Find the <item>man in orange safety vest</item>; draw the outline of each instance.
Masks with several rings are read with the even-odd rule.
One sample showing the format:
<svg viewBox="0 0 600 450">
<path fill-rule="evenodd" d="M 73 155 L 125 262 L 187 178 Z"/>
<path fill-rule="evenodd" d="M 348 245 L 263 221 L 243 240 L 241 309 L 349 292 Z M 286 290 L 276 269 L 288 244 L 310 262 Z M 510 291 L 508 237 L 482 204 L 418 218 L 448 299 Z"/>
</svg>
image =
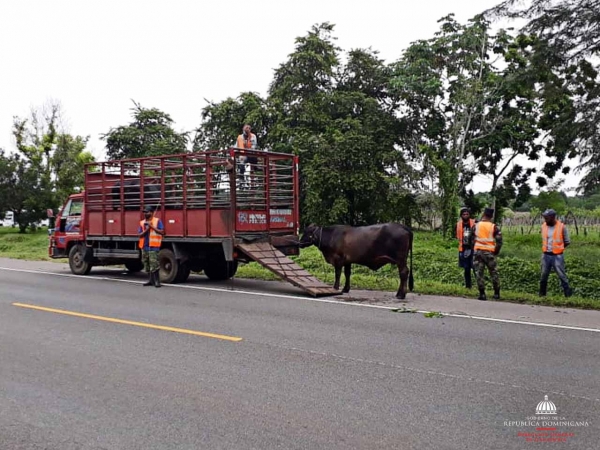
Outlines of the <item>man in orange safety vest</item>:
<svg viewBox="0 0 600 450">
<path fill-rule="evenodd" d="M 499 253 L 502 246 L 502 235 L 500 230 L 492 221 L 495 210 L 490 208 L 485 208 L 482 220 L 474 226 L 473 231 L 475 241 L 474 250 L 474 265 L 479 293 L 478 300 L 486 300 L 484 272 L 486 267 L 488 268 L 494 289 L 494 299 L 500 299 L 500 285 L 496 257 Z"/>
<path fill-rule="evenodd" d="M 159 265 L 158 256 L 161 246 L 164 233 L 164 229 L 162 221 L 154 216 L 154 211 L 152 207 L 147 206 L 144 211 L 144 219 L 140 221 L 140 225 L 138 231 L 139 240 L 138 245 L 142 252 L 142 260 L 145 270 L 149 275 L 149 280 L 142 285 L 149 286 L 153 285 L 157 288 L 161 288 L 159 273 Z"/>
<path fill-rule="evenodd" d="M 544 297 L 547 292 L 547 285 L 549 276 L 552 269 L 554 269 L 558 276 L 565 296 L 570 297 L 572 293 L 566 273 L 565 264 L 563 253 L 565 249 L 570 243 L 569 233 L 565 225 L 556 218 L 556 211 L 552 209 L 547 209 L 542 215 L 544 219 L 541 232 L 542 236 L 542 250 L 541 275 L 539 295 Z"/>
</svg>

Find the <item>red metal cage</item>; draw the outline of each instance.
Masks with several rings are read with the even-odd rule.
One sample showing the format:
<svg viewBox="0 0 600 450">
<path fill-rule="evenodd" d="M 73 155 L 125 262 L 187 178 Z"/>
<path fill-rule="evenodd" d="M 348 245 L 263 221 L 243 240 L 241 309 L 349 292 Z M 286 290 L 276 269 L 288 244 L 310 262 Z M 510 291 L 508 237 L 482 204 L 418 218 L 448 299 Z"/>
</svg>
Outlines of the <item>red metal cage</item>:
<svg viewBox="0 0 600 450">
<path fill-rule="evenodd" d="M 87 236 L 136 236 L 143 209 L 148 206 L 152 207 L 165 226 L 166 235 L 172 237 L 225 237 L 260 233 L 275 234 L 296 234 L 299 227 L 299 207 L 298 158 L 292 155 L 258 151 L 230 149 L 225 150 L 90 163 L 85 166 L 85 217 Z M 255 164 L 241 163 L 241 156 L 247 156 Z"/>
</svg>

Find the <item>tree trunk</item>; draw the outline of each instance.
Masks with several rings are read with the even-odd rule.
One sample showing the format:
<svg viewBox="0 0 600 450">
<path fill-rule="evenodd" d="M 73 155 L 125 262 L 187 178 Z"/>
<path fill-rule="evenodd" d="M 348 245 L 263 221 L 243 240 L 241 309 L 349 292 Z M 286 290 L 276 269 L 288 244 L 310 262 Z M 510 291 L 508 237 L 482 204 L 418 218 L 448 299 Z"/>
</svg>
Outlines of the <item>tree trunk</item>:
<svg viewBox="0 0 600 450">
<path fill-rule="evenodd" d="M 441 194 L 442 224 L 442 234 L 446 237 L 453 237 L 454 223 L 457 218 L 458 188 L 458 177 L 459 173 L 457 168 L 446 164 L 440 166 L 439 171 L 439 183 Z"/>
</svg>

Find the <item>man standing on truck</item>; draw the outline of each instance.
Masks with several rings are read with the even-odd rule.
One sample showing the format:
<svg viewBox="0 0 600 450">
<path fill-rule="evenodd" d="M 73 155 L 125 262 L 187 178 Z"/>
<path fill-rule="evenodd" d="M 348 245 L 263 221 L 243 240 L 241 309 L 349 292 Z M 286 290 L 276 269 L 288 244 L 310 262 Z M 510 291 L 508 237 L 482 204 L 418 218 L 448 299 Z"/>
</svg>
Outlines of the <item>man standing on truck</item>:
<svg viewBox="0 0 600 450">
<path fill-rule="evenodd" d="M 153 285 L 157 288 L 161 287 L 159 274 L 158 253 L 160 251 L 164 229 L 162 221 L 154 216 L 154 211 L 152 207 L 147 206 L 144 211 L 145 219 L 140 221 L 140 226 L 138 230 L 139 236 L 139 247 L 142 251 L 142 261 L 144 265 L 144 269 L 149 275 L 149 280 L 142 286 L 149 286 Z"/>
<path fill-rule="evenodd" d="M 251 127 L 248 123 L 243 126 L 242 133 L 238 136 L 235 147 L 244 150 L 257 150 L 257 139 L 255 134 L 251 132 Z M 256 156 L 251 156 L 245 155 L 240 158 L 240 163 L 238 166 L 239 176 L 243 179 L 245 172 L 245 166 L 248 162 L 250 165 L 250 176 L 252 177 L 258 161 Z"/>
</svg>

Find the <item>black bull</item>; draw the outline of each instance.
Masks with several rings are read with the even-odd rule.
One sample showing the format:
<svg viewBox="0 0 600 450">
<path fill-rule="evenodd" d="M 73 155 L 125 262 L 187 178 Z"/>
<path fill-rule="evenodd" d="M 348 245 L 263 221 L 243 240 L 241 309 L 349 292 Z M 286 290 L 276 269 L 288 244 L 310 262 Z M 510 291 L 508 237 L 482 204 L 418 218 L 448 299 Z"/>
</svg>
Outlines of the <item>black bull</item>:
<svg viewBox="0 0 600 450">
<path fill-rule="evenodd" d="M 300 244 L 301 248 L 316 245 L 322 253 L 326 261 L 335 267 L 335 281 L 334 288 L 339 289 L 342 266 L 344 269 L 345 283 L 342 293 L 350 292 L 351 264 L 363 265 L 375 271 L 387 264 L 397 265 L 399 272 L 400 284 L 396 297 L 400 299 L 405 299 L 408 279 L 408 287 L 412 291 L 414 284 L 412 272 L 412 252 L 413 234 L 411 230 L 403 225 L 394 223 L 388 223 L 361 227 L 353 227 L 341 225 L 322 227 L 311 225 L 305 228 Z M 407 260 L 409 252 L 411 257 L 410 266 L 410 272 L 407 266 Z"/>
<path fill-rule="evenodd" d="M 144 205 L 140 205 L 140 183 L 139 179 L 132 179 L 123 181 L 123 195 L 124 205 L 126 210 L 138 210 L 143 206 L 152 206 L 156 208 L 159 205 L 161 197 L 161 187 L 157 184 L 144 184 Z M 117 181 L 112 188 L 112 193 L 113 209 L 120 209 L 121 201 L 121 182 Z"/>
</svg>

